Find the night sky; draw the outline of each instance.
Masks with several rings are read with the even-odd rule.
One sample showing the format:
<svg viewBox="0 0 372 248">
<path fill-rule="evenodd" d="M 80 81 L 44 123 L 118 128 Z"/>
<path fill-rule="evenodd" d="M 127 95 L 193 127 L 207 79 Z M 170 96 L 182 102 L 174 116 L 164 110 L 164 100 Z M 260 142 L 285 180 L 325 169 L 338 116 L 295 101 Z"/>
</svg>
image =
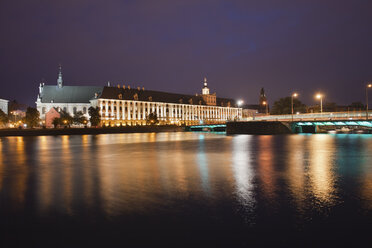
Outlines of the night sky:
<svg viewBox="0 0 372 248">
<path fill-rule="evenodd" d="M 209 88 L 219 96 L 242 99 L 247 103 L 257 103 L 260 88 L 264 87 L 270 102 L 289 95 L 295 90 L 300 93 L 300 99 L 308 104 L 315 104 L 314 94 L 319 91 L 325 94 L 325 100 L 345 104 L 355 101 L 364 101 L 364 85 L 366 80 L 372 80 L 372 1 L 368 0 L 256 1 L 183 0 L 148 1 L 86 0 L 43 1 L 31 0 L 0 0 L 0 97 L 33 105 L 37 96 L 39 83 L 43 79 L 49 84 L 56 84 L 58 65 L 62 64 L 65 85 L 104 85 L 108 81 L 148 89 L 191 94 L 200 93 L 204 75 L 208 78 Z"/>
</svg>

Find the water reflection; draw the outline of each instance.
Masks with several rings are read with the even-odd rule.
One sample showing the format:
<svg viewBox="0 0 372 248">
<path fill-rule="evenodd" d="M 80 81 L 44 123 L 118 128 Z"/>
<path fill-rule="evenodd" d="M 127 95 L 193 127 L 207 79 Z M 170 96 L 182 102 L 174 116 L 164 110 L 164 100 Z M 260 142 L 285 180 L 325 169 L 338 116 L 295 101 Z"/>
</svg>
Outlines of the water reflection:
<svg viewBox="0 0 372 248">
<path fill-rule="evenodd" d="M 306 197 L 305 192 L 305 174 L 306 176 L 305 167 L 306 163 L 305 159 L 306 143 L 306 137 L 302 135 L 291 135 L 288 139 L 286 150 L 286 155 L 287 153 L 286 159 L 288 162 L 287 169 L 285 174 L 288 184 L 288 188 L 293 198 L 298 209 L 302 209 Z"/>
<path fill-rule="evenodd" d="M 216 209 L 223 203 L 227 209 L 237 207 L 244 210 L 242 215 L 245 219 L 257 210 L 261 203 L 266 209 L 291 208 L 293 203 L 298 211 L 308 212 L 309 205 L 319 210 L 324 207 L 332 208 L 340 199 L 340 192 L 347 192 L 351 195 L 358 195 L 366 208 L 372 209 L 372 154 L 372 137 L 360 139 L 343 136 L 315 135 L 265 136 L 252 136 L 246 135 L 228 136 L 205 133 L 150 133 L 148 134 L 134 134 L 66 136 L 25 138 L 19 137 L 0 138 L 0 199 L 7 204 L 0 204 L 0 210 L 22 211 L 27 206 L 28 211 L 43 214 L 57 212 L 71 216 L 91 211 L 108 216 L 117 216 L 127 213 L 147 213 L 153 211 L 169 211 L 170 207 L 178 206 L 173 211 L 184 211 L 182 204 L 197 202 L 209 209 Z M 345 187 L 340 184 L 341 180 L 354 182 Z M 363 157 L 363 159 L 343 159 L 350 156 Z"/>
<path fill-rule="evenodd" d="M 207 194 L 210 194 L 209 177 L 208 161 L 207 158 L 205 148 L 205 138 L 204 134 L 200 134 L 199 137 L 199 147 L 197 155 L 197 163 L 200 174 L 201 182 L 203 191 Z"/>
<path fill-rule="evenodd" d="M 255 203 L 254 194 L 254 171 L 252 167 L 251 149 L 252 137 L 253 136 L 241 135 L 234 138 L 232 147 L 233 153 L 232 167 L 236 185 L 236 192 L 238 196 L 238 200 L 244 207 L 246 211 L 251 211 Z"/>
<path fill-rule="evenodd" d="M 275 183 L 277 174 L 275 172 L 274 163 L 273 165 L 275 151 L 273 149 L 273 136 L 263 136 L 258 136 L 258 152 L 257 156 L 258 168 L 258 173 L 262 182 L 262 189 L 264 194 L 269 203 L 273 204 L 276 196 L 275 193 L 276 187 Z"/>
<path fill-rule="evenodd" d="M 330 205 L 334 204 L 337 196 L 336 183 L 336 177 L 334 172 L 335 160 L 335 140 L 332 136 L 328 135 L 314 135 L 309 137 L 309 176 L 311 191 L 314 196 L 318 200 L 320 204 L 324 204 Z"/>
</svg>

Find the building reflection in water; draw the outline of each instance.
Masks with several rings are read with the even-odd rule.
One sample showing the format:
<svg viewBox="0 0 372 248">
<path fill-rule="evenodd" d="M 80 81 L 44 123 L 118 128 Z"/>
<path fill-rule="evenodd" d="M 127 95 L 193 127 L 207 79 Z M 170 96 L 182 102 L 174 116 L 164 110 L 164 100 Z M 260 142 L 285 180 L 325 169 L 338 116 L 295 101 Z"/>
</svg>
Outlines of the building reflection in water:
<svg viewBox="0 0 372 248">
<path fill-rule="evenodd" d="M 274 137 L 265 135 L 263 136 L 258 136 L 258 152 L 257 156 L 258 156 L 257 160 L 258 164 L 258 173 L 260 176 L 260 181 L 261 179 L 263 193 L 270 204 L 273 204 L 276 197 L 275 193 L 276 189 L 276 178 L 277 174 L 275 172 L 274 163 L 273 165 L 274 159 L 274 154 L 273 154 L 275 150 L 273 141 Z"/>
<path fill-rule="evenodd" d="M 28 138 L 16 137 L 0 138 L 0 198 L 13 208 L 36 207 L 40 213 L 55 211 L 72 215 L 87 209 L 102 212 L 110 216 L 117 216 L 124 212 L 143 212 L 155 209 L 166 209 L 170 205 L 198 199 L 211 204 L 220 200 L 227 202 L 234 201 L 247 212 L 253 210 L 261 200 L 268 205 L 278 202 L 288 191 L 298 209 L 306 209 L 305 204 L 315 204 L 315 207 L 333 206 L 338 198 L 338 185 L 336 179 L 351 171 L 335 169 L 342 163 L 334 157 L 342 155 L 335 153 L 341 149 L 336 146 L 337 137 L 328 135 L 253 136 L 245 135 L 227 136 L 203 133 L 151 133 L 147 134 L 132 134 L 65 136 L 45 136 Z M 367 139 L 354 151 L 365 159 L 352 162 L 361 168 L 352 175 L 358 188 L 353 188 L 353 192 L 357 192 L 365 202 L 367 208 L 372 209 L 372 159 L 370 153 L 372 146 L 371 139 Z M 347 142 L 343 153 L 348 153 L 353 143 Z M 34 204 L 27 204 L 26 200 L 31 198 Z"/>
<path fill-rule="evenodd" d="M 287 138 L 286 155 L 286 160 L 288 163 L 285 174 L 288 188 L 293 199 L 296 205 L 298 210 L 303 210 L 304 205 L 306 197 L 305 194 L 305 160 L 306 136 L 302 135 L 292 135 Z"/>
<path fill-rule="evenodd" d="M 37 181 L 37 187 L 38 207 L 41 212 L 45 212 L 50 208 L 52 200 L 52 186 L 53 186 L 51 170 L 50 166 L 54 163 L 52 151 L 48 150 L 54 148 L 49 146 L 53 142 L 50 137 L 44 136 L 38 137 L 38 154 L 37 161 L 39 169 L 37 175 L 38 180 Z"/>
<path fill-rule="evenodd" d="M 239 201 L 245 209 L 245 211 L 252 211 L 255 203 L 254 194 L 254 171 L 252 167 L 251 149 L 251 145 L 253 137 L 245 135 L 241 135 L 234 137 L 233 142 L 232 153 L 232 168 L 235 180 L 236 187 L 236 192 Z"/>
<path fill-rule="evenodd" d="M 361 199 L 363 199 L 363 204 L 365 209 L 371 210 L 372 208 L 372 153 L 371 155 L 372 147 L 372 142 L 368 142 L 368 141 L 372 136 L 368 135 L 365 139 L 362 140 L 362 144 L 363 150 L 362 154 L 359 155 L 364 158 L 363 161 L 362 168 L 363 168 L 362 172 L 361 185 Z"/>
<path fill-rule="evenodd" d="M 201 183 L 203 191 L 208 195 L 210 194 L 209 176 L 208 161 L 205 149 L 205 135 L 200 133 L 199 138 L 199 145 L 196 160 L 198 167 L 201 180 Z"/>
<path fill-rule="evenodd" d="M 336 193 L 336 179 L 334 170 L 335 156 L 335 138 L 329 135 L 323 135 L 313 135 L 309 137 L 308 149 L 309 151 L 309 167 L 308 172 L 310 184 L 311 191 L 313 195 L 319 202 L 319 207 L 328 206 L 332 206 L 335 202 L 337 196 Z"/>
</svg>

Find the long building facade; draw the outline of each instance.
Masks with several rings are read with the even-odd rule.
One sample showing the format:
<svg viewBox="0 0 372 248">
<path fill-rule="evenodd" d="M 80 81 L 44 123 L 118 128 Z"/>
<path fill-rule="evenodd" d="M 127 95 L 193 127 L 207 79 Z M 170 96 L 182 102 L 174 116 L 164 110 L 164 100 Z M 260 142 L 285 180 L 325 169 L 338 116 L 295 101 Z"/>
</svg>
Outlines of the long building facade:
<svg viewBox="0 0 372 248">
<path fill-rule="evenodd" d="M 201 94 L 189 95 L 147 90 L 143 88 L 130 88 L 130 86 L 120 85 L 113 87 L 108 85 L 103 87 L 91 86 L 64 86 L 62 82 L 62 74 L 60 69 L 57 85 L 49 85 L 41 84 L 39 90 L 39 94 L 36 102 L 37 108 L 41 114 L 41 118 L 45 118 L 45 113 L 54 108 L 62 110 L 69 113 L 73 116 L 77 111 L 82 111 L 85 116 L 89 117 L 88 110 L 91 106 L 99 108 L 101 119 L 101 124 L 105 126 L 146 125 L 148 117 L 151 113 L 156 114 L 159 124 L 184 124 L 188 125 L 204 123 L 221 123 L 231 120 L 236 120 L 242 118 L 242 109 L 236 106 L 235 100 L 224 98 L 218 98 L 215 93 L 210 94 L 206 78 L 204 80 L 204 84 Z"/>
</svg>

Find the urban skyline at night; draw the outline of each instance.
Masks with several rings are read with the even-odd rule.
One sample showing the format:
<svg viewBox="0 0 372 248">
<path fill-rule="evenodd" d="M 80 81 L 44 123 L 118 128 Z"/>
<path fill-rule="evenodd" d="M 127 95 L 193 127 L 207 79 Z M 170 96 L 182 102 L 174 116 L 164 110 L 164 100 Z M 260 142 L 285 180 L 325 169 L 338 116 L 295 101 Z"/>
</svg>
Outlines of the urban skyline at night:
<svg viewBox="0 0 372 248">
<path fill-rule="evenodd" d="M 242 99 L 247 103 L 257 103 L 259 90 L 264 87 L 271 103 L 296 91 L 300 94 L 300 100 L 310 105 L 316 104 L 315 93 L 323 92 L 326 102 L 334 102 L 344 105 L 359 101 L 364 102 L 364 84 L 372 78 L 371 68 L 372 38 L 369 11 L 371 3 L 364 1 L 313 1 L 309 3 L 245 1 L 167 1 L 160 3 L 151 2 L 113 1 L 102 3 L 97 1 L 51 2 L 15 1 L 0 2 L 1 64 L 0 80 L 2 85 L 0 97 L 25 103 L 34 106 L 37 85 L 43 80 L 48 84 L 55 84 L 58 63 L 63 65 L 65 85 L 105 85 L 108 80 L 114 85 L 123 84 L 149 89 L 189 94 L 196 94 L 203 77 L 208 77 L 212 91 L 223 92 L 223 96 L 235 99 Z"/>
</svg>

